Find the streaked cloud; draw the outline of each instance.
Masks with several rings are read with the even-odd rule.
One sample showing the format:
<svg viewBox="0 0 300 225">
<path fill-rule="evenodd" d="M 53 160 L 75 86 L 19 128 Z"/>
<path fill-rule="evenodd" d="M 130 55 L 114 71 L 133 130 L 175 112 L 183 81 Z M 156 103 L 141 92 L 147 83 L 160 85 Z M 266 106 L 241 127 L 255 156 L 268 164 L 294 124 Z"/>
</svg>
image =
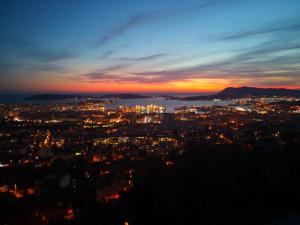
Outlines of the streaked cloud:
<svg viewBox="0 0 300 225">
<path fill-rule="evenodd" d="M 300 65 L 299 61 L 300 55 L 300 43 L 292 41 L 284 42 L 280 40 L 262 42 L 253 48 L 246 48 L 236 51 L 233 56 L 205 63 L 201 63 L 197 65 L 164 70 L 151 70 L 132 72 L 125 67 L 121 68 L 117 67 L 118 72 L 108 69 L 97 71 L 83 75 L 90 82 L 97 82 L 106 81 L 124 83 L 130 82 L 141 83 L 168 83 L 178 81 L 186 81 L 194 79 L 228 79 L 245 80 L 249 81 L 254 80 L 263 84 L 271 83 L 272 79 L 276 83 L 283 79 L 285 84 L 290 84 L 292 81 L 299 80 L 300 70 Z M 160 56 L 160 54 L 156 54 L 154 55 L 131 59 L 132 61 L 136 60 L 137 61 Z M 280 55 L 280 53 L 286 51 L 295 51 L 287 55 Z"/>
<path fill-rule="evenodd" d="M 77 57 L 77 54 L 67 50 L 43 50 L 32 48 L 27 50 L 26 49 L 26 54 L 30 57 L 31 57 L 39 61 L 43 61 L 46 62 L 63 60 L 70 59 Z"/>
<path fill-rule="evenodd" d="M 150 12 L 146 12 L 139 14 L 137 14 L 129 18 L 123 23 L 118 26 L 111 31 L 104 35 L 97 41 L 96 45 L 101 46 L 102 46 L 114 39 L 122 35 L 131 29 L 135 27 L 143 26 L 149 24 L 156 23 L 167 19 L 170 18 L 183 15 L 194 12 L 198 12 L 205 9 L 217 4 L 218 4 L 224 1 L 225 2 L 224 0 L 208 0 L 203 2 L 192 7 L 177 9 L 173 9 L 169 8 Z"/>
<path fill-rule="evenodd" d="M 104 52 L 99 56 L 94 59 L 98 60 L 103 60 L 108 58 L 114 54 L 115 52 L 115 50 L 108 50 Z"/>
<path fill-rule="evenodd" d="M 166 53 L 157 53 L 159 54 L 147 55 L 149 56 L 135 57 L 123 57 L 119 58 L 119 60 L 130 61 L 146 61 L 158 59 L 163 57 L 167 55 Z"/>
<path fill-rule="evenodd" d="M 292 19 L 276 21 L 275 23 L 266 24 L 257 28 L 238 32 L 233 34 L 223 36 L 220 40 L 232 40 L 246 38 L 258 35 L 269 34 L 277 32 L 288 32 L 299 31 L 300 29 L 300 18 L 294 18 Z"/>
</svg>

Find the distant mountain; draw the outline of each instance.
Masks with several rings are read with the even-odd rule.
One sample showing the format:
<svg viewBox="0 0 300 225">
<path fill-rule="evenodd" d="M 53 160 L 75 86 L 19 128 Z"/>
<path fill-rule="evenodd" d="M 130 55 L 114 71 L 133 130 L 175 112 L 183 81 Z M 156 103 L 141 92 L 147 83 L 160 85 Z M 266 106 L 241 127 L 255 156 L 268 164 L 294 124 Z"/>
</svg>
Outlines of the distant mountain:
<svg viewBox="0 0 300 225">
<path fill-rule="evenodd" d="M 174 97 L 170 99 L 185 100 L 206 100 L 221 99 L 225 100 L 226 99 L 231 99 L 249 97 L 272 97 L 279 96 L 277 97 L 287 96 L 296 97 L 300 97 L 300 90 L 287 89 L 281 88 L 277 89 L 273 88 L 265 88 L 243 87 L 235 88 L 231 87 L 227 87 L 229 88 L 226 88 L 222 91 L 214 95 L 199 96 L 181 97 Z"/>
<path fill-rule="evenodd" d="M 232 88 L 234 87 L 230 87 L 226 88 L 217 94 L 216 95 L 216 96 L 230 98 L 250 97 L 264 97 L 285 96 L 289 96 L 300 97 L 300 91 L 298 90 L 279 88 L 280 89 L 270 88 L 264 88 L 246 87 Z"/>
<path fill-rule="evenodd" d="M 139 95 L 135 94 L 106 94 L 108 95 L 104 95 L 99 98 L 103 98 L 108 99 L 114 98 L 121 99 L 133 99 L 148 98 L 152 98 L 152 96 Z"/>
<path fill-rule="evenodd" d="M 75 99 L 86 99 L 93 98 L 93 97 L 78 95 L 74 95 L 56 94 L 39 94 L 35 95 L 32 95 L 25 98 L 27 100 L 47 101 L 50 100 L 58 100 Z"/>
</svg>

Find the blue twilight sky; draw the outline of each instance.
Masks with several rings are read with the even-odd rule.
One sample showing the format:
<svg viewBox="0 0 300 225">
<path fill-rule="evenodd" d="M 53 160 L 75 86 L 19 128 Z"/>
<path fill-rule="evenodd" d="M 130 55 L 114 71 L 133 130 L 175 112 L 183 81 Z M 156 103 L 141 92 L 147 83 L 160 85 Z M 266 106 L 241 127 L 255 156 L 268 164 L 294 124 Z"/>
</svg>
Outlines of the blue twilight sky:
<svg viewBox="0 0 300 225">
<path fill-rule="evenodd" d="M 2 0 L 0 10 L 0 87 L 2 91 L 159 91 L 203 91 L 218 90 L 228 86 L 245 85 L 267 87 L 283 87 L 300 88 L 300 0 L 294 0 L 150 0 L 127 0 L 123 1 L 105 0 L 66 1 L 26 0 Z"/>
</svg>

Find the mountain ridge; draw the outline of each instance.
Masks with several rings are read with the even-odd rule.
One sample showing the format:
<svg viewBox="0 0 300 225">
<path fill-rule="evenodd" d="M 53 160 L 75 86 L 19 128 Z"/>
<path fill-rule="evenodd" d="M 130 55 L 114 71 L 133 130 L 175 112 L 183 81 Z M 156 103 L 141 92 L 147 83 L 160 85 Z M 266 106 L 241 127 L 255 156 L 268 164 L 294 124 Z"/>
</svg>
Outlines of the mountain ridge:
<svg viewBox="0 0 300 225">
<path fill-rule="evenodd" d="M 234 87 L 229 87 L 216 94 L 218 96 L 223 96 L 242 97 L 248 97 L 246 96 L 253 97 L 259 97 L 266 96 L 270 97 L 275 96 L 300 96 L 300 91 L 298 90 L 282 88 L 259 88 L 253 87 L 244 86 L 236 88 Z"/>
<path fill-rule="evenodd" d="M 173 97 L 170 99 L 183 100 L 189 100 L 193 101 L 200 100 L 206 100 L 223 99 L 221 100 L 232 99 L 250 97 L 282 97 L 286 96 L 295 97 L 300 97 L 300 90 L 293 89 L 279 88 L 262 88 L 243 86 L 241 87 L 228 87 L 224 89 L 218 93 L 213 95 L 200 96 L 178 97 Z"/>
</svg>

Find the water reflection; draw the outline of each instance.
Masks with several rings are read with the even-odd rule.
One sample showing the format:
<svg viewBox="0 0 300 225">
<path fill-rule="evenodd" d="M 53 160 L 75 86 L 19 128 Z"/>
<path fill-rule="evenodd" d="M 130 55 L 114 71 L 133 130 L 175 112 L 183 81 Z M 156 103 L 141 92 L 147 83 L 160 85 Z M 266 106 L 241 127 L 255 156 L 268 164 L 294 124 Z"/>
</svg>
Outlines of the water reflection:
<svg viewBox="0 0 300 225">
<path fill-rule="evenodd" d="M 172 100 L 166 99 L 162 97 L 157 97 L 159 98 L 155 98 L 135 99 L 119 99 L 117 100 L 113 103 L 106 105 L 106 108 L 111 109 L 115 109 L 120 106 L 126 106 L 133 107 L 137 105 L 151 105 L 149 104 L 161 105 L 165 107 L 167 112 L 169 113 L 174 112 L 174 108 L 176 108 L 180 106 L 191 106 L 191 105 L 195 106 L 199 106 L 220 105 L 226 105 L 231 103 L 233 102 L 228 100 L 220 101 L 216 102 L 211 100 L 199 101 L 192 101 Z"/>
</svg>

